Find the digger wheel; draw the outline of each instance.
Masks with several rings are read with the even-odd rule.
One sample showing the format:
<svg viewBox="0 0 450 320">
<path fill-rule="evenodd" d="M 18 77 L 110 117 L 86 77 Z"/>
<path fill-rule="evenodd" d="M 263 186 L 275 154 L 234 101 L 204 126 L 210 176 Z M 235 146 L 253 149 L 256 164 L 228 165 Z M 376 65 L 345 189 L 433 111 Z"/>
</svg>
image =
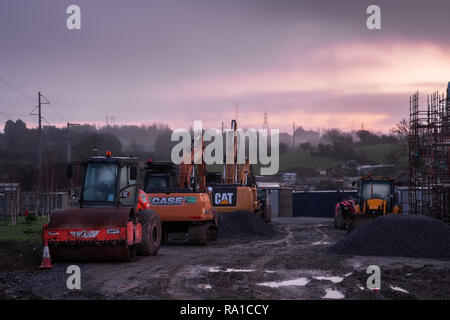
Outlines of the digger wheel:
<svg viewBox="0 0 450 320">
<path fill-rule="evenodd" d="M 210 242 L 217 240 L 217 225 L 210 223 L 199 225 L 193 225 L 189 226 L 188 231 L 188 243 L 192 245 L 199 245 L 206 246 Z"/>
<path fill-rule="evenodd" d="M 142 225 L 142 241 L 137 247 L 137 254 L 145 256 L 154 255 L 158 253 L 161 243 L 161 222 L 159 217 L 157 213 L 151 210 L 140 210 L 137 214 L 138 220 Z"/>
<path fill-rule="evenodd" d="M 209 242 L 213 242 L 217 241 L 218 235 L 218 225 L 216 224 L 211 224 L 211 227 L 210 225 L 207 231 L 208 233 L 208 240 Z"/>
<path fill-rule="evenodd" d="M 343 215 L 342 210 L 340 207 L 334 217 L 335 223 L 335 227 L 338 229 L 343 230 L 341 229 L 346 229 L 346 224 Z"/>
</svg>

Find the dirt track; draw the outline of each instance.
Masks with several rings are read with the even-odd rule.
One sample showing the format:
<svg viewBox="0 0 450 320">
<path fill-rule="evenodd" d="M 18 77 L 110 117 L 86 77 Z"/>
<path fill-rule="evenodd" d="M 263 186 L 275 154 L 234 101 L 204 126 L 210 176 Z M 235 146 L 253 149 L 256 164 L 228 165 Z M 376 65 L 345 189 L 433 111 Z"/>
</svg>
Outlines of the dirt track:
<svg viewBox="0 0 450 320">
<path fill-rule="evenodd" d="M 231 240 L 219 240 L 216 244 L 205 247 L 193 247 L 176 240 L 162 246 L 158 255 L 154 257 L 139 257 L 133 263 L 101 263 L 79 264 L 82 273 L 81 290 L 68 290 L 66 284 L 68 264 L 56 264 L 52 270 L 40 271 L 35 269 L 39 263 L 29 256 L 26 261 L 28 268 L 19 262 L 20 270 L 12 271 L 10 266 L 2 266 L 0 273 L 0 298 L 13 299 L 200 299 L 311 299 L 334 298 L 357 299 L 450 299 L 450 261 L 424 260 L 403 258 L 340 256 L 329 253 L 326 248 L 345 236 L 345 232 L 333 229 L 333 219 L 305 218 L 280 218 L 273 221 L 277 236 L 270 239 L 247 241 Z M 379 265 L 381 269 L 381 290 L 377 292 L 366 289 L 366 267 L 373 264 Z M 7 252 L 11 257 L 11 249 L 0 246 L 0 254 L 3 258 Z"/>
</svg>

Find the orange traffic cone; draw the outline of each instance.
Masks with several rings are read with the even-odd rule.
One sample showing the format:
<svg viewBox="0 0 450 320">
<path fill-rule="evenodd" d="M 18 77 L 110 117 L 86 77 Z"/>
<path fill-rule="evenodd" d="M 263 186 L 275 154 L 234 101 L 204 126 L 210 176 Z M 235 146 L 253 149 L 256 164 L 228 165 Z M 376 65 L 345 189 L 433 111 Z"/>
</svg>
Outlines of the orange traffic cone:
<svg viewBox="0 0 450 320">
<path fill-rule="evenodd" d="M 51 261 L 49 249 L 48 244 L 46 239 L 44 243 L 43 253 L 43 257 L 42 262 L 39 268 L 40 269 L 49 269 L 53 268 Z"/>
</svg>

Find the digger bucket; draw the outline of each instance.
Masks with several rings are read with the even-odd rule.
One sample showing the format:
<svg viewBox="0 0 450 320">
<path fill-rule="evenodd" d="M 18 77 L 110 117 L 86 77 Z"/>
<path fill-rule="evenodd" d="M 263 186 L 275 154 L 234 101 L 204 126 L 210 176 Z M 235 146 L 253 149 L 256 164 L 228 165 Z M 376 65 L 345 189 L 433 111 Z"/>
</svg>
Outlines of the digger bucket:
<svg viewBox="0 0 450 320">
<path fill-rule="evenodd" d="M 57 261 L 130 261 L 134 258 L 136 250 L 135 241 L 135 233 L 136 225 L 130 219 L 130 208 L 74 208 L 70 209 L 59 210 L 52 212 L 49 223 L 44 229 L 44 240 L 47 240 L 52 260 Z"/>
</svg>

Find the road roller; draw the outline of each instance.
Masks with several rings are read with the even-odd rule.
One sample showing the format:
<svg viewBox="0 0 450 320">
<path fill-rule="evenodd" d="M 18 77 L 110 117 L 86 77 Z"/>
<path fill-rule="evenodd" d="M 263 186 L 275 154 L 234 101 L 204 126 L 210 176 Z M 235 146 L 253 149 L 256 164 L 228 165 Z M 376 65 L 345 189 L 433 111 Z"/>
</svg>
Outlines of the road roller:
<svg viewBox="0 0 450 320">
<path fill-rule="evenodd" d="M 51 213 L 49 223 L 43 226 L 43 238 L 44 244 L 48 244 L 51 260 L 56 261 L 132 261 L 136 255 L 156 255 L 159 249 L 161 241 L 161 222 L 158 214 L 151 209 L 147 194 L 139 189 L 138 159 L 134 157 L 112 157 L 110 151 L 104 156 L 93 157 L 84 162 L 85 172 L 80 194 L 79 207 L 59 210 Z M 70 178 L 70 169 L 67 176 Z"/>
</svg>

